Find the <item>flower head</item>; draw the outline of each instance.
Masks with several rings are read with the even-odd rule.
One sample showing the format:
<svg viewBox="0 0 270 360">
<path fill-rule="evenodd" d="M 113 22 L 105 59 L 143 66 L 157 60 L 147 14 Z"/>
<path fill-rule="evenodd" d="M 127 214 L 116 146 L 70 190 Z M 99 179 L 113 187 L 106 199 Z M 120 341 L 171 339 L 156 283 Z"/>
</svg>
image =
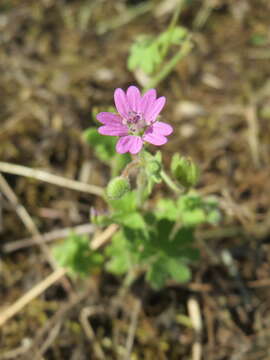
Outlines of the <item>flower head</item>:
<svg viewBox="0 0 270 360">
<path fill-rule="evenodd" d="M 116 151 L 121 154 L 128 152 L 135 154 L 139 153 L 143 146 L 144 141 L 157 146 L 164 145 L 167 141 L 166 136 L 170 135 L 173 131 L 173 129 L 169 124 L 162 122 L 156 120 L 165 104 L 166 100 L 165 97 L 156 98 L 156 89 L 150 89 L 143 95 L 141 95 L 139 89 L 134 86 L 130 86 L 125 93 L 122 89 L 117 88 L 114 93 L 114 98 L 115 104 L 118 114 L 107 112 L 102 112 L 97 115 L 97 119 L 104 125 L 98 128 L 98 132 L 103 135 L 118 136 L 120 137 L 116 145 Z"/>
</svg>

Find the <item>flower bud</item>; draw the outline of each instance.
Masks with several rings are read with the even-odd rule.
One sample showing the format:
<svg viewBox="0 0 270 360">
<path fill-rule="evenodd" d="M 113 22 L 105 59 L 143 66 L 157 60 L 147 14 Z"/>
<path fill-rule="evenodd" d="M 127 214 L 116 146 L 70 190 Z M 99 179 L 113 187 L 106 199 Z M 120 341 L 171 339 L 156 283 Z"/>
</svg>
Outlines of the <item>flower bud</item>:
<svg viewBox="0 0 270 360">
<path fill-rule="evenodd" d="M 159 183 L 161 180 L 160 174 L 161 170 L 161 165 L 160 161 L 154 160 L 150 160 L 146 165 L 146 170 L 147 174 L 155 183 Z"/>
<path fill-rule="evenodd" d="M 118 176 L 120 177 L 115 177 L 115 178 L 111 180 L 107 186 L 107 194 L 110 199 L 115 200 L 122 198 L 130 189 L 130 184 L 128 179 L 122 176 Z"/>
<path fill-rule="evenodd" d="M 160 174 L 161 169 L 161 165 L 159 161 L 155 160 L 153 160 L 149 161 L 146 165 L 146 169 L 148 174 L 150 175 L 154 175 L 156 176 Z"/>
<path fill-rule="evenodd" d="M 199 169 L 197 165 L 193 163 L 191 159 L 184 157 L 180 157 L 180 155 L 179 154 L 175 154 L 172 159 L 171 164 L 171 171 L 173 175 L 178 181 L 180 184 L 187 188 L 192 187 L 196 185 L 199 179 Z"/>
</svg>

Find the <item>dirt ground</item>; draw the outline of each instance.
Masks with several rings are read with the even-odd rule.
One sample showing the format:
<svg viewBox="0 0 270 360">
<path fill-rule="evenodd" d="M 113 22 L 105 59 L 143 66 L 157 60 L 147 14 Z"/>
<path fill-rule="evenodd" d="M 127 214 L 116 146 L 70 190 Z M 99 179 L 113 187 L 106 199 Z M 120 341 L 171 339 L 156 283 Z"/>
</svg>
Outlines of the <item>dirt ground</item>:
<svg viewBox="0 0 270 360">
<path fill-rule="evenodd" d="M 104 272 L 92 275 L 89 279 L 77 281 L 66 279 L 53 285 L 30 303 L 0 329 L 0 359 L 46 359 L 50 360 L 119 359 L 270 360 L 270 180 L 270 41 L 270 0 L 189 0 L 181 14 L 181 21 L 193 34 L 194 47 L 190 55 L 176 67 L 171 75 L 158 86 L 158 93 L 167 97 L 167 104 L 162 117 L 174 125 L 176 131 L 162 151 L 167 164 L 175 151 L 191 156 L 203 171 L 198 190 L 204 194 L 215 194 L 220 200 L 222 220 L 218 226 L 199 228 L 198 243 L 202 254 L 200 262 L 193 267 L 193 281 L 186 285 L 168 284 L 163 291 L 152 291 L 143 279 L 138 279 L 129 291 L 124 288 L 122 280 Z M 17 164 L 105 187 L 109 177 L 109 170 L 97 160 L 93 152 L 82 138 L 82 131 L 93 124 L 92 109 L 112 105 L 112 95 L 115 88 L 137 83 L 136 76 L 127 70 L 126 61 L 130 45 L 139 34 L 158 34 L 168 26 L 176 1 L 74 0 L 1 0 L 0 5 L 0 174 L 2 162 Z M 0 176 L 0 306 L 1 312 L 52 272 L 50 245 L 61 239 L 61 235 L 45 248 L 34 244 L 21 248 L 13 242 L 36 235 L 89 223 L 89 206 L 101 208 L 105 205 L 99 197 L 5 172 Z M 155 192 L 153 201 L 167 189 L 159 186 Z M 202 320 L 202 326 L 194 327 L 196 320 Z"/>
</svg>

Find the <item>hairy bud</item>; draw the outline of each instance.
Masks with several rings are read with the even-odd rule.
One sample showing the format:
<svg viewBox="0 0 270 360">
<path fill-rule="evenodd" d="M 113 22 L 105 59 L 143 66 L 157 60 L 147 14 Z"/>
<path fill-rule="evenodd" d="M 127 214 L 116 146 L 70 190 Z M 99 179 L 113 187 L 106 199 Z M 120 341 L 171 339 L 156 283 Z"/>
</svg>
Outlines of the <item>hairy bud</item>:
<svg viewBox="0 0 270 360">
<path fill-rule="evenodd" d="M 124 177 L 120 176 L 112 179 L 107 186 L 107 194 L 110 199 L 115 200 L 122 198 L 129 190 L 130 192 L 130 184 L 128 179 Z"/>
<path fill-rule="evenodd" d="M 179 154 L 175 154 L 172 159 L 171 164 L 171 171 L 173 175 L 180 184 L 187 188 L 192 187 L 196 185 L 199 179 L 199 169 L 197 165 L 193 163 L 191 159 L 185 157 L 181 157 Z"/>
</svg>

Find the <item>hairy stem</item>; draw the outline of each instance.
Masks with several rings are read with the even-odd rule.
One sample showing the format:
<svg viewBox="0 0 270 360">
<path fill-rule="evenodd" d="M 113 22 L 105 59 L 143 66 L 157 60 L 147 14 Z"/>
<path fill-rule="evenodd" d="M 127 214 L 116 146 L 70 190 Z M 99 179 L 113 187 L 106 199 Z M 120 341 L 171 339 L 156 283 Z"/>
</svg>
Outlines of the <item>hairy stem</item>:
<svg viewBox="0 0 270 360">
<path fill-rule="evenodd" d="M 163 169 L 160 174 L 162 178 L 169 188 L 173 191 L 179 194 L 181 191 L 181 190 L 165 172 Z"/>
<path fill-rule="evenodd" d="M 191 41 L 191 36 L 189 35 L 184 42 L 181 47 L 179 51 L 173 56 L 171 60 L 166 63 L 158 74 L 151 79 L 148 84 L 145 88 L 145 91 L 151 88 L 155 88 L 162 81 L 167 77 L 174 68 L 178 62 L 188 55 L 188 54 L 191 50 L 193 46 L 193 45 Z"/>
<path fill-rule="evenodd" d="M 131 161 L 130 163 L 126 165 L 126 166 L 122 172 L 121 175 L 124 177 L 128 177 L 130 175 L 130 171 L 134 168 L 139 166 L 140 163 L 138 159 Z"/>
<path fill-rule="evenodd" d="M 145 171 L 145 156 L 144 151 L 141 151 L 139 155 L 140 166 L 138 175 L 137 176 L 137 204 L 138 208 L 142 208 L 145 198 L 145 192 L 147 185 L 147 177 Z"/>
</svg>

